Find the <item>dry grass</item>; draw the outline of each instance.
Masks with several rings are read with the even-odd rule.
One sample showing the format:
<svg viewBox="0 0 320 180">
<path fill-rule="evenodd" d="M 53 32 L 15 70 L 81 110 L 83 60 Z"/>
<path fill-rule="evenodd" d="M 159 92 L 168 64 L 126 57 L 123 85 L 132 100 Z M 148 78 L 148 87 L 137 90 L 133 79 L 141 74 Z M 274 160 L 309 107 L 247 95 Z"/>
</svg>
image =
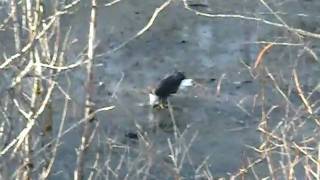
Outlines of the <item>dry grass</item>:
<svg viewBox="0 0 320 180">
<path fill-rule="evenodd" d="M 260 5 L 268 10 L 276 21 L 266 19 L 262 16 L 250 16 L 246 14 L 215 14 L 210 11 L 201 11 L 189 5 L 187 0 L 176 1 L 166 0 L 155 10 L 143 27 L 123 42 L 102 54 L 96 54 L 97 41 L 96 32 L 102 25 L 97 23 L 97 8 L 113 8 L 113 6 L 121 6 L 122 0 L 102 3 L 95 0 L 91 1 L 87 43 L 74 59 L 70 58 L 71 46 L 75 40 L 69 37 L 73 27 L 61 27 L 62 20 L 80 9 L 83 1 L 78 0 L 68 1 L 58 0 L 48 2 L 44 0 L 11 1 L 0 5 L 7 10 L 7 17 L 1 17 L 0 28 L 2 32 L 10 35 L 13 41 L 8 44 L 12 49 L 2 52 L 0 63 L 0 94 L 2 98 L 0 102 L 0 179 L 52 179 L 60 175 L 66 179 L 158 179 L 157 175 L 174 179 L 213 179 L 217 178 L 210 168 L 210 154 L 206 155 L 200 163 L 194 161 L 190 152 L 200 130 L 187 139 L 188 128 L 180 129 L 176 117 L 176 112 L 170 102 L 167 111 L 170 117 L 166 125 L 172 128 L 171 137 L 167 139 L 165 147 L 160 147 L 152 139 L 159 123 L 154 111 L 149 108 L 150 131 L 145 131 L 141 124 L 134 122 L 137 129 L 138 141 L 123 142 L 118 136 L 111 136 L 102 130 L 100 114 L 112 115 L 112 110 L 120 110 L 130 118 L 133 114 L 123 104 L 118 106 L 108 102 L 101 106 L 94 102 L 98 85 L 95 80 L 95 61 L 97 57 L 106 56 L 118 51 L 145 34 L 172 4 L 177 3 L 188 12 L 199 18 L 219 19 L 221 21 L 227 21 L 231 18 L 251 22 L 261 23 L 276 29 L 286 32 L 286 36 L 274 41 L 257 41 L 251 44 L 268 44 L 260 49 L 254 62 L 246 67 L 253 81 L 259 84 L 259 90 L 254 96 L 253 110 L 258 107 L 261 115 L 257 128 L 261 144 L 257 146 L 246 145 L 249 151 L 255 151 L 254 155 L 239 157 L 243 162 L 238 171 L 225 174 L 224 179 L 320 179 L 320 153 L 319 134 L 320 130 L 319 107 L 319 84 L 308 85 L 299 67 L 307 62 L 301 62 L 304 56 L 310 57 L 312 66 L 319 66 L 318 49 L 311 48 L 310 44 L 320 40 L 320 34 L 303 29 L 293 27 L 281 17 L 281 14 L 264 0 L 259 1 Z M 56 172 L 55 167 L 63 164 L 63 158 L 71 152 L 59 152 L 62 145 L 77 142 L 73 152 L 77 160 L 68 163 L 74 164 L 73 169 L 67 169 L 63 172 Z M 292 49 L 291 59 L 279 69 L 291 75 L 282 78 L 274 69 L 274 61 L 285 61 L 281 58 L 285 53 L 278 49 Z M 81 73 L 86 79 L 83 87 L 72 89 L 71 73 Z M 224 72 L 217 83 L 215 97 L 224 94 L 223 84 L 227 76 Z M 79 136 L 70 143 L 62 140 L 75 130 L 80 130 Z M 111 97 L 115 98 L 124 77 L 123 73 Z M 78 99 L 71 98 L 70 93 L 79 89 L 83 92 Z M 274 119 L 272 115 L 274 111 L 282 112 L 280 118 Z M 191 167 L 188 173 L 184 172 L 185 166 Z M 276 103 L 267 99 L 278 97 Z M 157 155 L 167 153 L 167 157 L 161 158 Z M 298 97 L 295 101 L 291 96 Z M 209 7 L 200 4 L 199 7 Z"/>
</svg>

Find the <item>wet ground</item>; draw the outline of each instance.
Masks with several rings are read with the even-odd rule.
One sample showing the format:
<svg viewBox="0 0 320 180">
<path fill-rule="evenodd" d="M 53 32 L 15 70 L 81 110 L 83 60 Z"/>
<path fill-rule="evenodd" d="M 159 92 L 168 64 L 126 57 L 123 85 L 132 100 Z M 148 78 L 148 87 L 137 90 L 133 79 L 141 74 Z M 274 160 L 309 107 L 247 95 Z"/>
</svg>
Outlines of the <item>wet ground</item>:
<svg viewBox="0 0 320 180">
<path fill-rule="evenodd" d="M 304 87 L 311 88 L 317 84 L 320 73 L 319 65 L 310 54 L 303 50 L 305 44 L 319 55 L 319 40 L 308 38 L 299 40 L 285 30 L 256 21 L 242 20 L 238 18 L 211 18 L 198 16 L 185 9 L 181 1 L 174 1 L 155 21 L 151 28 L 141 36 L 114 52 L 108 52 L 131 37 L 147 23 L 155 8 L 159 7 L 164 1 L 124 0 L 111 7 L 102 7 L 98 9 L 97 36 L 97 53 L 101 54 L 95 61 L 95 79 L 97 86 L 94 101 L 98 107 L 114 105 L 115 109 L 109 112 L 98 113 L 99 125 L 96 136 L 89 153 L 88 162 L 93 162 L 96 150 L 100 151 L 103 172 L 99 172 L 101 177 L 108 175 L 111 179 L 123 179 L 129 171 L 130 179 L 140 179 L 148 173 L 148 179 L 173 179 L 173 163 L 170 157 L 170 142 L 178 151 L 178 158 L 182 163 L 181 176 L 191 179 L 209 170 L 213 177 L 226 177 L 237 172 L 248 158 L 257 155 L 245 145 L 256 146 L 260 145 L 260 134 L 256 131 L 261 115 L 261 94 L 263 86 L 261 78 L 253 78 L 249 68 L 254 62 L 261 45 L 257 41 L 273 41 L 304 44 L 297 46 L 275 46 L 264 63 L 280 83 L 280 88 L 285 90 L 292 86 L 291 77 L 293 68 L 298 64 L 297 68 Z M 161 78 L 176 69 L 185 72 L 186 76 L 195 80 L 196 86 L 180 92 L 171 98 L 172 114 L 167 110 L 153 110 L 148 105 L 148 87 L 156 84 Z M 296 0 L 271 3 L 272 7 L 282 12 L 282 17 L 292 26 L 316 33 L 320 33 L 320 2 L 315 0 L 311 1 Z M 206 6 L 194 6 L 197 10 L 210 13 L 240 14 L 261 17 L 278 22 L 260 2 L 244 1 L 200 1 Z M 67 62 L 75 62 L 78 54 L 85 47 L 87 40 L 89 9 L 84 5 L 76 13 L 63 19 L 65 30 L 71 25 L 71 39 L 78 41 L 70 45 Z M 58 154 L 53 179 L 68 179 L 72 176 L 76 158 L 75 149 L 79 143 L 80 127 L 64 136 Z M 83 71 L 79 69 L 66 73 L 72 81 L 70 94 L 73 100 L 67 126 L 76 122 L 81 116 L 83 91 L 82 87 L 85 79 Z M 284 117 L 285 103 L 268 78 L 267 80 L 265 105 L 268 109 L 273 106 L 279 106 L 270 114 L 271 124 L 275 124 Z M 290 97 L 297 107 L 300 103 L 297 96 L 293 94 Z M 137 133 L 139 139 L 125 137 L 129 133 Z M 106 170 L 109 165 L 119 177 Z M 65 77 L 61 77 L 61 86 L 66 87 Z M 58 118 L 61 111 L 58 105 L 55 110 Z M 249 173 L 247 179 L 253 178 Z"/>
</svg>

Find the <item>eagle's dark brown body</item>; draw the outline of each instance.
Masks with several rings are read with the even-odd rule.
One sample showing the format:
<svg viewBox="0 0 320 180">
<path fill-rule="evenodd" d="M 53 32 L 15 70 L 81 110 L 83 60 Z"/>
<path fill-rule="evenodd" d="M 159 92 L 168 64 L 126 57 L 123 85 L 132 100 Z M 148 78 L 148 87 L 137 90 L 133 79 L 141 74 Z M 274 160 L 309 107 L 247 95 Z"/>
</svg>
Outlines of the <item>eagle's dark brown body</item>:
<svg viewBox="0 0 320 180">
<path fill-rule="evenodd" d="M 181 72 L 175 72 L 175 73 L 165 77 L 165 78 L 162 79 L 158 85 L 155 90 L 155 95 L 157 95 L 158 96 L 160 100 L 165 100 L 172 94 L 176 93 L 178 90 L 181 83 L 185 78 L 185 75 Z"/>
</svg>

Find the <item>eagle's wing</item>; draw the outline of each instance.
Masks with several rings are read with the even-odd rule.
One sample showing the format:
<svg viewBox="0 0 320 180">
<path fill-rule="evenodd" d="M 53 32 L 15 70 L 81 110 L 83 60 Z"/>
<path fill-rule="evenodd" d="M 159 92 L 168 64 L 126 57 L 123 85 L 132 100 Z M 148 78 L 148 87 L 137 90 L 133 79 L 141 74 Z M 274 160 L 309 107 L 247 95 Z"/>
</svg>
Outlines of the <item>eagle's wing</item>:
<svg viewBox="0 0 320 180">
<path fill-rule="evenodd" d="M 180 82 L 177 78 L 176 80 L 176 76 L 172 75 L 169 75 L 162 79 L 158 85 L 155 92 L 157 96 L 164 97 L 168 96 L 173 93 L 176 93 L 179 87 L 180 83 Z"/>
</svg>

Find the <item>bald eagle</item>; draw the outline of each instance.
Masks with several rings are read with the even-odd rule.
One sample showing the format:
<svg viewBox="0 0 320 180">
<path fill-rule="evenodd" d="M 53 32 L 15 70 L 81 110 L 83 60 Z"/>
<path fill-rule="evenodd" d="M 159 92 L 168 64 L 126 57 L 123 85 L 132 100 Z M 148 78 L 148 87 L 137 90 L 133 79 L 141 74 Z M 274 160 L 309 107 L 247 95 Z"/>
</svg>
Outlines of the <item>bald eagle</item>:
<svg viewBox="0 0 320 180">
<path fill-rule="evenodd" d="M 176 94 L 179 89 L 181 85 L 182 85 L 184 80 L 187 80 L 184 74 L 184 73 L 177 71 L 172 74 L 167 76 L 160 80 L 159 84 L 157 85 L 152 94 L 149 94 L 149 98 L 150 102 L 151 105 L 156 106 L 160 105 L 160 107 L 163 107 L 167 102 L 167 98 L 172 94 Z M 190 78 L 188 82 L 190 84 Z M 190 86 L 191 85 L 186 85 L 186 86 Z"/>
</svg>

